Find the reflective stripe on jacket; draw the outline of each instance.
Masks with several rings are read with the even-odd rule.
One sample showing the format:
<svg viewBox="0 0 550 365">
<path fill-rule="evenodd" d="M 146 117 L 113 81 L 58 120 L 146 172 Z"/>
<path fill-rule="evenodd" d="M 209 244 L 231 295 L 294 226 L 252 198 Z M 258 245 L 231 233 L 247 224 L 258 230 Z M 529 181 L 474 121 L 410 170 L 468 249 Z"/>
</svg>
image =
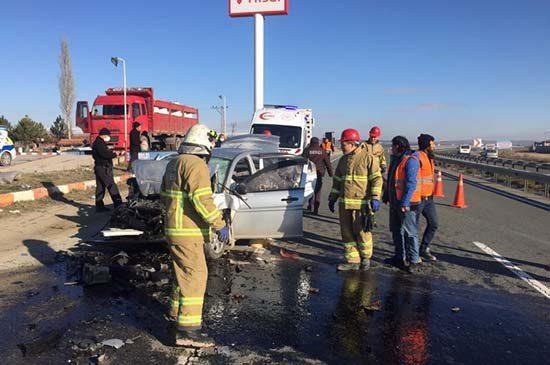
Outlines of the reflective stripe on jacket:
<svg viewBox="0 0 550 365">
<path fill-rule="evenodd" d="M 420 159 L 420 173 L 419 184 L 421 184 L 421 197 L 429 197 L 433 195 L 434 187 L 434 174 L 435 168 L 434 164 L 433 159 L 430 159 L 425 151 L 418 151 Z"/>
<path fill-rule="evenodd" d="M 383 182 L 378 161 L 369 151 L 365 144 L 362 144 L 352 153 L 341 158 L 337 166 L 333 180 L 333 185 L 329 199 L 334 200 L 340 199 L 341 208 L 351 210 L 358 210 L 372 199 L 380 200 Z"/>
<path fill-rule="evenodd" d="M 403 156 L 402 160 L 396 168 L 394 182 L 395 180 L 395 189 L 397 200 L 401 202 L 401 206 L 409 206 L 409 204 L 418 204 L 421 200 L 421 185 L 419 182 L 420 171 L 419 170 L 419 156 L 415 153 Z M 409 164 L 409 160 L 416 161 L 416 164 Z M 410 175 L 414 173 L 414 177 Z"/>
<path fill-rule="evenodd" d="M 373 143 L 366 141 L 366 145 L 370 153 L 378 159 L 379 164 L 380 168 L 385 168 L 387 165 L 384 148 L 382 146 L 379 142 Z"/>
<path fill-rule="evenodd" d="M 178 244 L 206 242 L 210 239 L 210 228 L 218 230 L 224 226 L 221 213 L 214 204 L 210 184 L 210 174 L 207 165 L 199 156 L 184 154 L 173 160 L 167 165 L 161 188 L 161 198 L 165 206 L 167 215 L 165 225 L 165 235 L 171 244 Z"/>
</svg>

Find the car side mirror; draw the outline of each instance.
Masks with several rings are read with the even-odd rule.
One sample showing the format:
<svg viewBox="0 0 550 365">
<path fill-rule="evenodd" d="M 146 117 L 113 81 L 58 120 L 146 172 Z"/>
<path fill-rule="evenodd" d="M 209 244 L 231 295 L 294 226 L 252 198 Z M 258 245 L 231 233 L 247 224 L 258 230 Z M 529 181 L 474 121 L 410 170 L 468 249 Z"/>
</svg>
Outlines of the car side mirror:
<svg viewBox="0 0 550 365">
<path fill-rule="evenodd" d="M 235 188 L 235 192 L 239 194 L 240 195 L 246 195 L 247 193 L 247 189 L 246 185 L 241 183 L 242 184 L 237 184 Z"/>
</svg>

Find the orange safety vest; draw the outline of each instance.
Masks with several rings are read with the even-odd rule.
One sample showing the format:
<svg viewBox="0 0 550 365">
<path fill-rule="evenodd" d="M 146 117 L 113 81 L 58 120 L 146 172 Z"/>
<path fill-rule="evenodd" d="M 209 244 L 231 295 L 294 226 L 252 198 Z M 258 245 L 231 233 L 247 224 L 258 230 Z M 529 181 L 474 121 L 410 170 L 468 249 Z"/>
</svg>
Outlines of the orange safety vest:
<svg viewBox="0 0 550 365">
<path fill-rule="evenodd" d="M 406 164 L 410 158 L 419 159 L 415 156 L 411 155 L 406 155 L 408 156 L 404 156 L 402 160 L 396 169 L 395 174 L 395 182 L 396 196 L 398 201 L 402 201 L 406 180 Z M 421 202 L 421 188 L 422 186 L 420 182 L 420 169 L 417 175 L 417 183 L 416 188 L 410 200 L 410 203 L 414 204 Z"/>
<path fill-rule="evenodd" d="M 421 184 L 421 197 L 429 197 L 433 195 L 434 189 L 434 174 L 435 168 L 433 160 L 429 158 L 426 152 L 422 151 L 418 151 L 420 158 L 420 177 L 417 183 Z"/>
<path fill-rule="evenodd" d="M 326 141 L 328 142 L 324 142 L 323 141 L 322 146 L 325 151 L 332 151 L 332 142 L 330 141 Z"/>
</svg>

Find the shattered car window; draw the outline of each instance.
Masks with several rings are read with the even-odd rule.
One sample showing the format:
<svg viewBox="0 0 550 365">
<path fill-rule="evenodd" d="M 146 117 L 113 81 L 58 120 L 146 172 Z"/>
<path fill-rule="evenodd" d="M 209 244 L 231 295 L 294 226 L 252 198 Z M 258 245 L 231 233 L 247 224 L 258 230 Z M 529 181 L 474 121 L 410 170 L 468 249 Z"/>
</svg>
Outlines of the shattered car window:
<svg viewBox="0 0 550 365">
<path fill-rule="evenodd" d="M 290 160 L 288 161 L 281 161 L 266 168 L 253 175 L 244 182 L 249 193 L 258 192 L 273 191 L 297 189 L 300 188 L 302 175 L 303 165 L 300 161 Z"/>
<path fill-rule="evenodd" d="M 231 162 L 230 160 L 214 157 L 213 156 L 209 162 L 209 166 L 210 170 L 216 173 L 216 177 L 215 181 L 214 192 L 218 193 L 222 192 L 223 188 L 222 184 L 224 184 Z"/>
</svg>

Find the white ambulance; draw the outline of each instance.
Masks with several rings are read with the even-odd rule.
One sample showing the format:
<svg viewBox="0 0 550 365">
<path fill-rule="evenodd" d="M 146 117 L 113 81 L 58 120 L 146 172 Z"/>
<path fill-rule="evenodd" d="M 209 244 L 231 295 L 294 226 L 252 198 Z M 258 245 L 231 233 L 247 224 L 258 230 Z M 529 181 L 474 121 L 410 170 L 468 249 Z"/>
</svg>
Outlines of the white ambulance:
<svg viewBox="0 0 550 365">
<path fill-rule="evenodd" d="M 252 120 L 250 134 L 263 134 L 279 136 L 280 140 L 279 148 L 280 152 L 297 155 L 301 155 L 308 144 L 313 135 L 314 120 L 311 109 L 300 109 L 295 106 L 283 105 L 267 105 L 255 113 Z"/>
</svg>

